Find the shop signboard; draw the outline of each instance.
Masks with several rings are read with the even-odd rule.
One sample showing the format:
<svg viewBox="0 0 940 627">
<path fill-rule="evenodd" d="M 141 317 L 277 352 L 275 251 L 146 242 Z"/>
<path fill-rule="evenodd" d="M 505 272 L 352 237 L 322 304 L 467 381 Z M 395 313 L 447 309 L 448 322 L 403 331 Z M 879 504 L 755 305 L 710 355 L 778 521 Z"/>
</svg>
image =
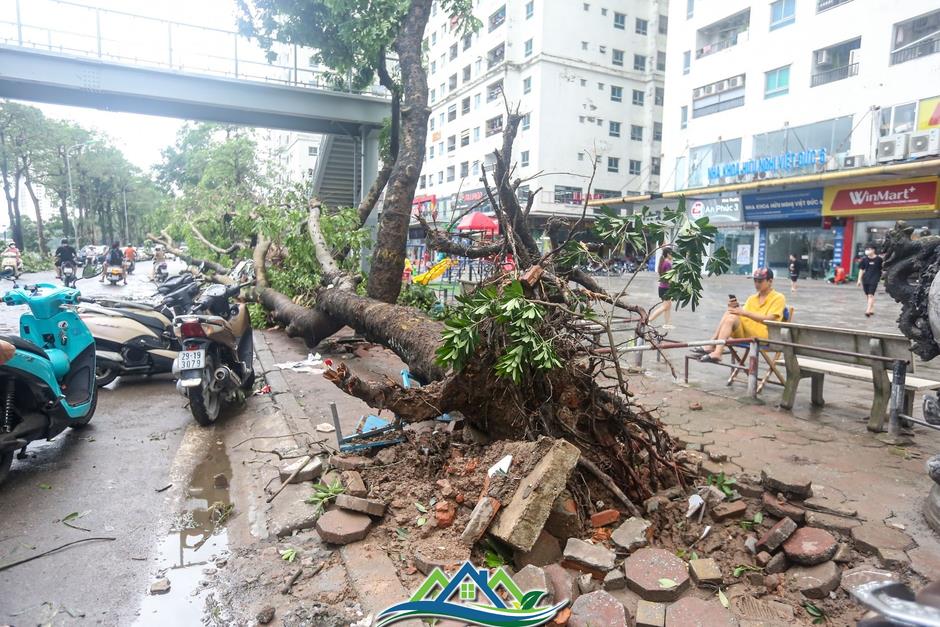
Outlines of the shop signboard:
<svg viewBox="0 0 940 627">
<path fill-rule="evenodd" d="M 757 267 L 760 268 L 765 267 L 767 242 L 767 229 L 764 228 L 759 229 L 758 246 L 758 258 Z"/>
<path fill-rule="evenodd" d="M 746 161 L 723 163 L 717 164 L 708 168 L 707 172 L 709 180 L 715 180 L 721 178 L 732 178 L 742 176 L 752 176 L 760 174 L 767 176 L 785 175 L 793 171 L 825 164 L 827 160 L 827 148 L 820 147 L 801 151 L 789 151 L 776 155 L 751 159 Z"/>
<path fill-rule="evenodd" d="M 833 245 L 833 265 L 840 265 L 842 260 L 844 244 L 844 236 L 845 226 L 835 226 L 833 229 L 834 240 Z"/>
<path fill-rule="evenodd" d="M 421 215 L 432 215 L 432 220 L 436 220 L 437 210 L 437 195 L 420 195 L 414 197 L 412 207 L 412 215 L 416 216 Z"/>
<path fill-rule="evenodd" d="M 690 198 L 686 200 L 687 216 L 692 220 L 697 220 L 703 217 L 707 217 L 712 225 L 719 226 L 733 224 L 738 224 L 742 223 L 741 198 L 737 195 L 712 198 Z"/>
<path fill-rule="evenodd" d="M 744 218 L 748 222 L 761 222 L 806 220 L 820 217 L 823 203 L 823 188 L 818 188 L 765 193 L 741 194 Z"/>
<path fill-rule="evenodd" d="M 823 211 L 824 215 L 839 216 L 849 216 L 905 213 L 923 211 L 936 211 L 940 186 L 936 177 L 924 177 L 897 181 L 827 187 L 824 194 Z"/>
<path fill-rule="evenodd" d="M 924 99 L 919 102 L 917 118 L 917 131 L 924 131 L 940 127 L 940 96 Z"/>
</svg>

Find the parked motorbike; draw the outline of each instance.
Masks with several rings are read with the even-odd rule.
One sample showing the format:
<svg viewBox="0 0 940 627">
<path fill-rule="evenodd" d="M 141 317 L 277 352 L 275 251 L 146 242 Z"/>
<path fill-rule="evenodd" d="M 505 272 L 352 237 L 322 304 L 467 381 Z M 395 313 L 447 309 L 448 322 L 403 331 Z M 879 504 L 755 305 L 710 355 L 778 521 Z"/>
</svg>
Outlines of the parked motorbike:
<svg viewBox="0 0 940 627">
<path fill-rule="evenodd" d="M 74 287 L 77 279 L 76 272 L 76 264 L 70 261 L 66 261 L 61 264 L 61 271 L 63 283 L 66 287 Z"/>
<path fill-rule="evenodd" d="M 126 274 L 133 274 L 136 266 L 135 261 L 128 259 L 124 259 L 122 266 Z"/>
<path fill-rule="evenodd" d="M 29 442 L 41 439 L 50 440 L 68 427 L 81 428 L 89 423 L 95 411 L 97 396 L 94 382 L 95 362 L 95 346 L 91 334 L 72 307 L 80 301 L 79 290 L 43 283 L 21 287 L 15 286 L 3 296 L 3 302 L 10 306 L 28 305 L 31 311 L 20 316 L 20 337 L 3 335 L 1 339 L 16 348 L 12 356 L 2 355 L 0 363 L 0 392 L 3 402 L 0 418 L 0 484 L 7 477 L 15 451 L 19 449 L 22 458 Z"/>
<path fill-rule="evenodd" d="M 178 314 L 187 312 L 191 309 L 199 290 L 199 283 L 191 282 L 176 291 L 164 296 L 158 306 L 128 301 L 116 301 L 97 299 L 79 307 L 79 314 L 93 335 L 97 351 L 97 358 L 95 375 L 97 386 L 106 386 L 120 376 L 131 375 L 153 375 L 172 372 L 174 362 L 181 347 L 173 328 L 172 320 Z"/>
<path fill-rule="evenodd" d="M 158 293 L 165 294 L 171 293 L 186 285 L 196 282 L 196 278 L 194 274 L 189 272 L 183 272 L 178 275 L 166 279 L 157 289 Z"/>
<path fill-rule="evenodd" d="M 15 254 L 5 252 L 0 257 L 0 275 L 6 277 L 19 278 L 22 270 L 20 261 Z"/>
<path fill-rule="evenodd" d="M 158 285 L 164 283 L 168 278 L 168 266 L 167 262 L 163 261 L 158 263 L 154 269 L 154 280 Z"/>
<path fill-rule="evenodd" d="M 174 365 L 174 372 L 180 373 L 176 388 L 189 399 L 191 412 L 198 423 L 204 426 L 212 425 L 224 408 L 244 401 L 245 394 L 254 384 L 253 355 L 253 337 L 247 307 L 243 304 L 232 304 L 229 300 L 248 284 L 229 286 L 215 284 L 208 287 L 197 300 L 189 315 L 178 316 L 174 321 L 174 331 L 184 347 Z"/>
<path fill-rule="evenodd" d="M 885 627 L 940 626 L 940 583 L 930 583 L 915 594 L 907 585 L 890 581 L 872 581 L 852 588 L 851 593 L 859 602 L 879 614 L 875 616 L 866 615 L 858 624 L 859 627 Z"/>
<path fill-rule="evenodd" d="M 105 278 L 111 285 L 115 285 L 119 282 L 125 281 L 125 271 L 122 266 L 114 265 L 107 265 L 105 273 Z"/>
</svg>

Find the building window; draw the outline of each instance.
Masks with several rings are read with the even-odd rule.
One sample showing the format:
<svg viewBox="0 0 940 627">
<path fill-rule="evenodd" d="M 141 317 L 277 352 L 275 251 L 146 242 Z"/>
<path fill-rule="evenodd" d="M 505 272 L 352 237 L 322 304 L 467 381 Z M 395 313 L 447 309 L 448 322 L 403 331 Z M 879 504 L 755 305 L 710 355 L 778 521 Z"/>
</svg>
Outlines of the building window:
<svg viewBox="0 0 940 627">
<path fill-rule="evenodd" d="M 582 41 L 581 44 L 582 50 L 584 50 L 584 51 L 588 50 L 589 44 L 590 43 L 586 41 Z"/>
<path fill-rule="evenodd" d="M 687 0 L 687 19 L 693 17 L 694 13 L 694 0 Z"/>
<path fill-rule="evenodd" d="M 621 137 L 621 122 L 611 121 L 609 123 L 609 136 L 614 137 Z"/>
<path fill-rule="evenodd" d="M 470 145 L 470 129 L 465 129 L 461 131 L 460 142 L 460 146 L 463 147 Z"/>
<path fill-rule="evenodd" d="M 647 35 L 648 29 L 648 20 L 636 18 L 635 25 L 635 33 L 642 35 Z"/>
<path fill-rule="evenodd" d="M 657 64 L 656 66 L 658 71 L 666 71 L 666 53 L 663 51 L 657 51 Z"/>
<path fill-rule="evenodd" d="M 661 167 L 661 159 L 654 156 L 651 160 L 651 175 L 660 175 Z"/>
<path fill-rule="evenodd" d="M 433 74 L 437 71 L 436 70 L 437 65 L 436 61 L 432 61 L 431 64 L 430 69 L 430 73 Z"/>
<path fill-rule="evenodd" d="M 452 91 L 456 89 L 458 84 L 458 78 L 456 73 L 449 77 L 449 81 L 448 88 Z"/>
<path fill-rule="evenodd" d="M 653 141 L 662 141 L 662 122 L 654 122 L 653 137 Z"/>
<path fill-rule="evenodd" d="M 457 117 L 457 107 L 456 103 L 449 105 L 447 113 L 447 121 L 454 121 Z"/>
<path fill-rule="evenodd" d="M 429 129 L 433 131 L 435 128 L 435 118 L 432 116 L 430 116 L 429 121 Z"/>
<path fill-rule="evenodd" d="M 504 81 L 500 80 L 487 86 L 487 102 L 491 102 L 497 100 L 502 93 L 503 89 L 503 82 Z"/>
<path fill-rule="evenodd" d="M 778 68 L 765 73 L 765 99 L 785 95 L 789 92 L 789 76 L 790 66 L 786 66 Z"/>
<path fill-rule="evenodd" d="M 608 157 L 607 162 L 607 171 L 610 173 L 619 173 L 619 163 L 620 159 L 615 157 Z"/>
<path fill-rule="evenodd" d="M 892 43 L 892 50 L 890 61 L 892 65 L 906 62 L 932 54 L 940 53 L 940 9 L 932 12 L 894 25 Z"/>
<path fill-rule="evenodd" d="M 426 175 L 421 175 L 419 181 L 419 188 L 424 189 L 426 186 Z"/>
<path fill-rule="evenodd" d="M 435 148 L 432 144 L 429 148 L 429 160 L 433 159 L 435 152 Z"/>
<path fill-rule="evenodd" d="M 643 127 L 638 125 L 631 125 L 631 129 L 630 136 L 631 140 L 638 141 L 643 141 Z"/>
<path fill-rule="evenodd" d="M 505 44 L 502 43 L 492 49 L 487 54 L 487 69 L 491 69 L 497 65 L 503 62 L 505 55 Z"/>
<path fill-rule="evenodd" d="M 632 90 L 632 104 L 639 106 L 643 106 L 645 101 L 645 93 L 640 90 Z"/>
<path fill-rule="evenodd" d="M 598 82 L 598 90 L 604 91 L 605 84 L 601 82 Z"/>
<path fill-rule="evenodd" d="M 443 184 L 444 180 L 444 173 L 443 171 L 439 171 L 438 174 L 438 184 Z"/>
<path fill-rule="evenodd" d="M 479 173 L 479 161 L 474 161 L 472 165 L 472 171 L 473 175 L 478 175 Z"/>
<path fill-rule="evenodd" d="M 521 167 L 528 167 L 530 162 L 529 159 L 530 154 L 529 151 L 522 151 L 520 154 L 520 163 Z"/>
<path fill-rule="evenodd" d="M 530 129 L 531 119 L 531 113 L 526 113 L 521 119 L 521 130 L 526 131 Z"/>
<path fill-rule="evenodd" d="M 583 3 L 583 9 L 586 13 L 587 12 L 590 10 L 590 4 L 588 3 Z"/>
<path fill-rule="evenodd" d="M 624 51 L 615 49 L 612 49 L 612 64 L 616 66 L 624 66 Z"/>
<path fill-rule="evenodd" d="M 493 31 L 503 24 L 505 22 L 506 14 L 506 8 L 504 4 L 497 11 L 490 15 L 488 22 L 489 22 L 489 32 Z"/>
<path fill-rule="evenodd" d="M 429 102 L 433 104 L 436 100 L 436 90 L 432 88 L 429 95 Z"/>
<path fill-rule="evenodd" d="M 637 71 L 646 71 L 646 57 L 643 55 L 639 55 L 635 54 L 634 57 L 633 69 Z"/>
<path fill-rule="evenodd" d="M 611 86 L 610 97 L 612 102 L 622 102 L 623 96 L 623 88 L 618 86 Z"/>
<path fill-rule="evenodd" d="M 470 98 L 469 96 L 462 99 L 461 104 L 461 112 L 464 116 L 470 112 Z"/>
<path fill-rule="evenodd" d="M 778 0 L 771 3 L 771 13 L 770 30 L 772 30 L 791 24 L 795 21 L 795 0 Z"/>
<path fill-rule="evenodd" d="M 745 102 L 745 81 L 746 75 L 741 74 L 693 89 L 692 117 L 695 118 L 743 106 Z"/>
<path fill-rule="evenodd" d="M 527 94 L 531 92 L 531 86 L 532 82 L 531 77 L 526 77 L 523 81 L 523 94 Z"/>
<path fill-rule="evenodd" d="M 530 56 L 533 51 L 533 39 L 529 39 L 524 42 L 524 56 Z"/>
<path fill-rule="evenodd" d="M 663 106 L 664 102 L 664 88 L 660 87 L 655 87 L 654 104 L 656 106 Z"/>
<path fill-rule="evenodd" d="M 480 95 L 479 93 L 474 95 L 474 109 L 479 109 L 481 102 L 481 93 Z"/>
<path fill-rule="evenodd" d="M 449 51 L 449 58 L 450 60 L 454 60 L 457 56 L 458 52 L 458 45 L 459 44 L 455 43 L 450 46 Z"/>
<path fill-rule="evenodd" d="M 577 204 L 581 202 L 583 194 L 582 188 L 569 186 L 556 185 L 554 189 L 554 199 L 555 203 L 566 204 Z M 579 154 L 583 160 L 583 153 L 579 153 Z"/>
<path fill-rule="evenodd" d="M 473 141 L 476 142 L 480 140 L 480 127 L 474 127 L 473 132 Z"/>
<path fill-rule="evenodd" d="M 583 152 L 579 152 L 578 154 L 577 152 L 577 160 L 579 161 L 583 161 L 584 159 L 584 154 Z"/>
<path fill-rule="evenodd" d="M 813 51 L 812 61 L 811 88 L 837 81 L 846 79 L 857 75 L 859 68 L 859 52 L 861 44 L 861 37 L 853 40 Z"/>
<path fill-rule="evenodd" d="M 503 128 L 503 116 L 501 115 L 490 119 L 486 121 L 486 136 L 489 137 L 496 134 L 502 132 Z"/>
<path fill-rule="evenodd" d="M 601 54 L 606 54 L 606 46 L 603 45 L 599 45 L 598 49 Z"/>
<path fill-rule="evenodd" d="M 463 178 L 467 177 L 469 174 L 469 162 L 464 161 L 460 165 L 460 177 Z"/>
<path fill-rule="evenodd" d="M 626 15 L 622 13 L 615 12 L 613 22 L 614 28 L 622 30 L 625 30 L 625 25 Z"/>
<path fill-rule="evenodd" d="M 443 128 L 445 121 L 445 112 L 442 111 L 439 115 L 439 125 L 442 129 Z"/>
<path fill-rule="evenodd" d="M 431 44 L 434 45 L 437 43 L 437 35 L 436 31 L 431 33 Z"/>
<path fill-rule="evenodd" d="M 456 148 L 456 136 L 452 135 L 447 138 L 447 153 L 454 152 Z"/>
<path fill-rule="evenodd" d="M 682 106 L 681 109 L 680 124 L 680 128 L 683 129 L 687 128 L 688 112 L 688 106 Z"/>
<path fill-rule="evenodd" d="M 318 146 L 308 146 L 308 156 L 317 156 L 318 154 Z"/>
<path fill-rule="evenodd" d="M 629 162 L 629 174 L 634 175 L 640 175 L 642 167 L 642 162 L 639 160 L 635 160 L 631 159 Z"/>
<path fill-rule="evenodd" d="M 471 67 L 472 66 L 468 65 L 463 68 L 462 73 L 462 78 L 465 83 L 471 80 Z"/>
<path fill-rule="evenodd" d="M 665 15 L 659 15 L 658 30 L 659 34 L 666 35 L 668 34 L 668 17 Z"/>
<path fill-rule="evenodd" d="M 683 54 L 683 75 L 688 74 L 690 71 L 691 55 L 691 51 L 685 51 Z"/>
<path fill-rule="evenodd" d="M 529 0 L 525 6 L 525 18 L 528 19 L 532 18 L 534 14 L 534 0 Z"/>
<path fill-rule="evenodd" d="M 447 169 L 447 182 L 451 182 L 455 180 L 455 166 L 448 166 Z"/>
<path fill-rule="evenodd" d="M 462 46 L 463 50 L 469 49 L 472 44 L 472 37 L 473 37 L 472 33 L 469 33 L 462 38 Z"/>
</svg>

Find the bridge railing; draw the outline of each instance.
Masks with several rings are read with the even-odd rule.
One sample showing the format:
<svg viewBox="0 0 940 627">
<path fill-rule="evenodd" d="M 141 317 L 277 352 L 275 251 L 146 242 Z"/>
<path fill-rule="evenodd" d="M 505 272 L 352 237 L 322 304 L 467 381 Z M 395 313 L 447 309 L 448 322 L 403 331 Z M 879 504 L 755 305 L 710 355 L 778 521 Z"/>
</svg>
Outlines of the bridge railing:
<svg viewBox="0 0 940 627">
<path fill-rule="evenodd" d="M 343 87 L 349 83 L 312 64 L 313 50 L 294 45 L 275 44 L 271 51 L 266 51 L 255 42 L 235 31 L 135 14 L 123 11 L 92 7 L 68 0 L 0 0 L 0 45 L 25 47 L 53 53 L 90 58 L 129 65 L 227 77 L 235 79 L 338 91 L 352 91 Z M 386 92 L 380 86 L 364 92 L 380 96 Z"/>
</svg>

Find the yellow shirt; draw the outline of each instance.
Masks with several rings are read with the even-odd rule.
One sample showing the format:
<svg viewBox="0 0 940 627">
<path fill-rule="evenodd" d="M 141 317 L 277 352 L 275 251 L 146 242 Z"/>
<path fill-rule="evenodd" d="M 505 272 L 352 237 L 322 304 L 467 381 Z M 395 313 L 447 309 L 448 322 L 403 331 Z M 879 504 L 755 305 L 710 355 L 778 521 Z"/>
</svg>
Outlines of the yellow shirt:
<svg viewBox="0 0 940 627">
<path fill-rule="evenodd" d="M 759 294 L 751 295 L 746 302 L 743 309 L 749 312 L 759 314 L 763 317 L 770 317 L 775 321 L 782 321 L 785 305 L 785 297 L 775 290 L 771 289 L 761 304 Z M 754 337 L 769 338 L 769 331 L 766 324 L 742 316 L 738 327 L 732 336 L 739 338 L 747 338 Z"/>
</svg>

